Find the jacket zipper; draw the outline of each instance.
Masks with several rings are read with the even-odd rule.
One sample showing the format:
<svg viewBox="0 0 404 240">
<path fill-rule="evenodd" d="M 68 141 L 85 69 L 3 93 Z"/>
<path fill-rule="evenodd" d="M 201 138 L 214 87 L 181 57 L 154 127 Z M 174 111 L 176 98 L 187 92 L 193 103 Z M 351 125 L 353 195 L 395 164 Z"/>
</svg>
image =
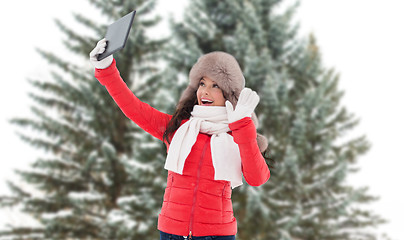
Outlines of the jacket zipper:
<svg viewBox="0 0 404 240">
<path fill-rule="evenodd" d="M 199 163 L 197 173 L 196 185 L 194 189 L 193 199 L 193 203 L 191 212 L 190 223 L 188 239 L 192 240 L 192 234 L 194 217 L 194 213 L 196 201 L 196 195 L 199 183 L 200 177 L 200 172 L 202 164 L 202 161 L 204 157 L 208 143 L 209 139 L 207 139 L 204 146 Z"/>
</svg>

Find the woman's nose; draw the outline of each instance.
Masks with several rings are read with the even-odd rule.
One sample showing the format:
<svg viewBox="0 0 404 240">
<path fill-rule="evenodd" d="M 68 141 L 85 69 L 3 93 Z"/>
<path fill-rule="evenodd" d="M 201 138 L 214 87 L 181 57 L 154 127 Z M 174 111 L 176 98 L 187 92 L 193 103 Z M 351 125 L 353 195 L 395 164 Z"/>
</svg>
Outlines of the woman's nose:
<svg viewBox="0 0 404 240">
<path fill-rule="evenodd" d="M 206 88 L 205 88 L 202 93 L 202 95 L 207 96 L 209 95 L 209 90 Z"/>
</svg>

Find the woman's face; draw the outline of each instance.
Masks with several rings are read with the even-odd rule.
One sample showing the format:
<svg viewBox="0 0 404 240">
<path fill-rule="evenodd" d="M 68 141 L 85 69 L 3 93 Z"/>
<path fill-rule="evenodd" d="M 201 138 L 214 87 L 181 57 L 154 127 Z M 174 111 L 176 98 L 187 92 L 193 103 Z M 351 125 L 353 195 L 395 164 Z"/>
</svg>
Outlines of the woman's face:
<svg viewBox="0 0 404 240">
<path fill-rule="evenodd" d="M 222 91 L 219 87 L 214 81 L 207 77 L 203 77 L 199 82 L 199 86 L 197 92 L 198 105 L 207 106 L 225 106 L 225 102 L 227 100 L 225 99 Z"/>
</svg>

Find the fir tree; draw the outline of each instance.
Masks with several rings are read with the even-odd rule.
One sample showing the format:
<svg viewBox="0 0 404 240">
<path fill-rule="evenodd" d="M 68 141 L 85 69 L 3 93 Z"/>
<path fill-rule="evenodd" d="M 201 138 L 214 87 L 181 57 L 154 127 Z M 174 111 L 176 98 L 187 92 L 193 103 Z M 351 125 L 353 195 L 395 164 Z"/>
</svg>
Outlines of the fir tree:
<svg viewBox="0 0 404 240">
<path fill-rule="evenodd" d="M 251 187 L 245 184 L 233 192 L 233 201 L 239 228 L 237 238 L 241 240 L 260 239 L 266 240 L 315 239 L 375 239 L 375 236 L 366 232 L 365 227 L 374 227 L 383 222 L 381 218 L 370 211 L 360 208 L 363 204 L 375 201 L 375 197 L 369 195 L 366 188 L 356 189 L 346 184 L 345 180 L 348 174 L 354 171 L 352 164 L 370 148 L 365 135 L 340 143 L 336 141 L 359 123 L 355 116 L 339 105 L 343 92 L 337 89 L 339 76 L 333 69 L 327 69 L 322 66 L 321 57 L 313 36 L 303 40 L 297 37 L 298 26 L 291 23 L 297 4 L 282 13 L 275 13 L 280 0 L 232 0 L 225 1 L 203 0 L 193 0 L 185 12 L 183 23 L 172 23 L 173 38 L 171 50 L 165 54 L 173 71 L 178 73 L 178 90 L 186 87 L 188 81 L 183 81 L 192 66 L 202 54 L 213 51 L 225 51 L 234 55 L 242 67 L 246 80 L 246 85 L 259 93 L 261 100 L 256 112 L 260 121 L 259 131 L 268 137 L 271 156 L 276 162 L 276 168 L 271 170 L 271 177 L 267 183 L 260 187 Z M 172 91 L 179 98 L 180 90 Z"/>
<path fill-rule="evenodd" d="M 105 16 L 104 23 L 99 25 L 100 19 L 91 19 L 79 14 L 74 14 L 75 19 L 90 31 L 86 34 L 76 32 L 60 21 L 55 22 L 66 36 L 65 46 L 80 58 L 80 62 L 73 63 L 54 52 L 39 50 L 40 54 L 52 65 L 52 81 L 29 80 L 35 90 L 30 95 L 34 102 L 31 108 L 36 118 L 16 118 L 11 121 L 21 129 L 31 128 L 41 135 L 20 134 L 23 140 L 35 147 L 46 151 L 48 156 L 35 160 L 30 171 L 17 171 L 23 182 L 30 184 L 38 195 L 14 182 L 8 182 L 13 195 L 1 198 L 1 206 L 21 206 L 22 211 L 34 217 L 39 222 L 39 227 L 25 226 L 10 226 L 0 232 L 0 236 L 10 239 L 135 239 L 149 239 L 157 236 L 156 225 L 164 188 L 164 174 L 163 167 L 165 147 L 154 140 L 124 116 L 107 92 L 94 77 L 94 69 L 89 65 L 88 54 L 104 34 L 108 25 L 133 10 L 137 10 L 130 36 L 123 52 L 114 54 L 121 75 L 131 89 L 144 101 L 154 103 L 154 95 L 160 87 L 156 60 L 165 40 L 152 40 L 145 33 L 159 22 L 159 18 L 150 16 L 155 6 L 155 0 L 110 1 L 102 0 L 91 0 L 92 5 Z"/>
<path fill-rule="evenodd" d="M 261 0 L 192 1 L 182 23 L 173 24 L 173 44 L 165 52 L 169 65 L 164 74 L 146 74 L 157 72 L 149 63 L 157 61 L 156 53 L 163 42 L 149 40 L 145 34 L 147 28 L 157 23 L 156 19 L 148 20 L 142 16 L 153 9 L 154 1 L 94 1 L 90 1 L 105 14 L 109 20 L 115 20 L 134 9 L 138 10 L 131 36 L 123 54 L 115 55 L 122 76 L 140 99 L 161 110 L 173 110 L 175 101 L 187 85 L 187 75 L 193 63 L 204 53 L 216 50 L 228 51 L 238 59 L 244 72 L 248 86 L 260 93 L 261 101 L 256 111 L 261 122 L 259 131 L 269 137 L 271 156 L 277 163 L 276 169 L 272 169 L 270 181 L 258 189 L 245 184 L 233 192 L 235 213 L 239 223 L 238 239 L 374 239 L 373 235 L 364 233 L 362 227 L 378 225 L 383 220 L 370 212 L 353 207 L 374 200 L 364 189 L 354 189 L 343 182 L 358 157 L 370 148 L 365 136 L 340 144 L 335 141 L 359 122 L 344 108 L 338 107 L 342 92 L 338 90 L 338 75 L 322 66 L 320 56 L 313 37 L 303 41 L 296 37 L 297 27 L 290 24 L 294 8 L 282 14 L 273 13 L 280 0 L 267 1 Z M 36 103 L 32 108 L 38 119 L 19 118 L 12 121 L 19 126 L 33 128 L 45 134 L 43 138 L 21 135 L 29 144 L 51 152 L 52 158 L 35 160 L 31 172 L 18 172 L 24 181 L 32 184 L 43 196 L 37 196 L 21 188 L 15 183 L 9 183 L 14 195 L 1 201 L 3 206 L 22 205 L 24 211 L 34 216 L 42 224 L 40 228 L 12 227 L 0 234 L 14 238 L 40 238 L 157 239 L 156 222 L 161 203 L 166 172 L 163 168 L 165 148 L 126 119 L 106 92 L 94 78 L 92 71 L 68 62 L 52 53 L 40 51 L 49 62 L 55 64 L 59 72 L 53 71 L 54 82 L 30 81 L 38 90 L 50 95 L 31 94 Z M 68 36 L 67 47 L 87 60 L 89 51 L 104 33 L 106 25 L 99 25 L 83 16 L 76 15 L 77 20 L 94 31 L 98 37 L 79 35 L 60 22 L 57 23 Z M 56 118 L 48 113 L 51 108 L 55 110 Z M 175 96 L 169 102 L 166 96 Z"/>
</svg>

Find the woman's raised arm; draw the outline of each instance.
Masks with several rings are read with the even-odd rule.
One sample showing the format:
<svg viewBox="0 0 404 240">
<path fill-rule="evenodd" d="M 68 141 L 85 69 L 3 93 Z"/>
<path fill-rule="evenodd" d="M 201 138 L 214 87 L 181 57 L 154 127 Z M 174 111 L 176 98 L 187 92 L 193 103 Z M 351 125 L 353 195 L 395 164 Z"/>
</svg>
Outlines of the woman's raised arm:
<svg viewBox="0 0 404 240">
<path fill-rule="evenodd" d="M 101 40 L 90 54 L 90 60 L 95 68 L 95 76 L 102 85 L 105 86 L 108 92 L 117 104 L 124 114 L 144 130 L 153 136 L 163 141 L 163 135 L 172 116 L 161 112 L 153 108 L 149 105 L 139 100 L 128 87 L 121 77 L 116 65 L 115 59 L 113 59 L 112 55 L 98 62 L 95 56 L 105 51 L 105 42 Z"/>
</svg>

